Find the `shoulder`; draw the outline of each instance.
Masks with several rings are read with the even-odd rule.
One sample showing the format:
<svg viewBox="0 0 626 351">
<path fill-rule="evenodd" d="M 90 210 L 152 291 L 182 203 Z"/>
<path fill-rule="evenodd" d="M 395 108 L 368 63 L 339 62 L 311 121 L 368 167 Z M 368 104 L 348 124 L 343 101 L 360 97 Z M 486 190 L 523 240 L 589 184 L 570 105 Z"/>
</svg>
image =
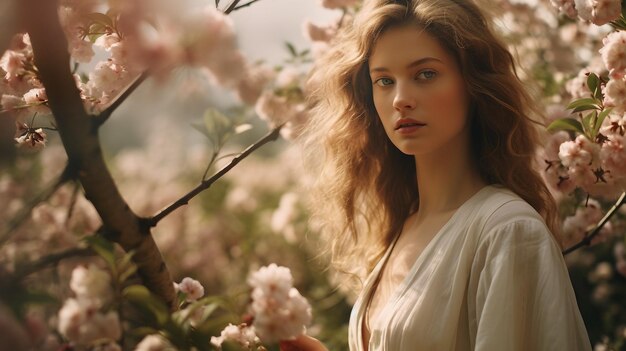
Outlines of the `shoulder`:
<svg viewBox="0 0 626 351">
<path fill-rule="evenodd" d="M 552 235 L 540 214 L 529 204 L 519 196 L 510 190 L 501 186 L 491 185 L 486 189 L 476 214 L 481 220 L 481 228 L 479 237 L 479 241 L 492 240 L 500 236 L 505 236 L 507 237 L 498 239 L 519 240 L 528 240 L 532 238 L 535 240 L 550 240 Z"/>
</svg>

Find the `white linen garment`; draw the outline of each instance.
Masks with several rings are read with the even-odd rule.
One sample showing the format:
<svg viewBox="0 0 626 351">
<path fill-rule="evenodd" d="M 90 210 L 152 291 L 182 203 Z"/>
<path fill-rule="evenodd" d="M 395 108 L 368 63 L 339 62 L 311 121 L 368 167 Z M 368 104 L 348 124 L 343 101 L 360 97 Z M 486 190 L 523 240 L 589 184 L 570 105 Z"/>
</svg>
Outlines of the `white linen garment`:
<svg viewBox="0 0 626 351">
<path fill-rule="evenodd" d="M 566 351 L 591 350 L 590 342 L 576 302 L 575 296 L 561 250 L 540 215 L 527 203 L 511 191 L 498 186 L 487 186 L 475 194 L 460 207 L 423 250 L 401 284 L 396 289 L 370 326 L 369 351 Z M 349 345 L 351 351 L 363 351 L 362 334 L 366 308 L 377 278 L 393 248 L 393 244 L 378 263 L 365 282 L 364 288 L 353 307 L 349 329 Z"/>
</svg>

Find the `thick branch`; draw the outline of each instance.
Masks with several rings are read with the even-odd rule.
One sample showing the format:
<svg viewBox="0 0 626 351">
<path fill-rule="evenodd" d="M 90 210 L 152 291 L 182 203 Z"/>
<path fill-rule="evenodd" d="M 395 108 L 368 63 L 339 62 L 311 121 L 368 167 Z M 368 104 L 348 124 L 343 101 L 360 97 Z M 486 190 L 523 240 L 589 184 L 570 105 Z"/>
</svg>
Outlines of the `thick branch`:
<svg viewBox="0 0 626 351">
<path fill-rule="evenodd" d="M 70 59 L 67 49 L 67 42 L 57 16 L 57 1 L 47 0 L 24 0 L 19 3 L 27 14 L 25 26 L 30 35 L 36 64 L 38 68 L 41 81 L 46 89 L 50 107 L 55 118 L 58 130 L 70 162 L 78 168 L 78 179 L 82 185 L 87 199 L 91 201 L 102 219 L 108 239 L 117 243 L 126 251 L 135 250 L 134 260 L 145 285 L 157 295 L 164 299 L 170 306 L 175 306 L 176 297 L 171 278 L 158 249 L 147 227 L 143 226 L 137 215 L 132 212 L 119 192 L 104 161 L 97 132 L 84 108 L 77 88 L 70 70 Z"/>
<path fill-rule="evenodd" d="M 610 219 L 614 215 L 618 212 L 619 208 L 626 203 L 626 192 L 624 192 L 612 207 L 607 213 L 594 228 L 582 241 L 571 247 L 563 251 L 563 255 L 566 255 L 582 247 L 591 245 L 591 242 L 594 237 L 597 236 L 603 227 Z"/>
<path fill-rule="evenodd" d="M 225 174 L 253 152 L 265 144 L 271 141 L 275 141 L 279 136 L 280 131 L 284 125 L 280 125 L 274 129 L 265 136 L 253 144 L 251 145 L 236 157 L 232 159 L 230 163 L 224 167 L 210 178 L 202 181 L 198 186 L 178 200 L 170 205 L 153 217 L 148 220 L 148 225 L 152 227 L 157 225 L 157 223 L 176 209 L 185 205 L 194 197 L 211 186 L 214 182 L 221 178 Z"/>
<path fill-rule="evenodd" d="M 136 90 L 145 80 L 148 76 L 148 72 L 144 72 L 137 77 L 135 81 L 126 88 L 107 108 L 94 118 L 94 126 L 96 129 L 106 122 L 115 110 Z"/>
<path fill-rule="evenodd" d="M 0 235 L 0 246 L 4 244 L 17 230 L 24 221 L 29 218 L 34 208 L 41 203 L 48 200 L 61 186 L 74 177 L 70 165 L 68 164 L 60 176 L 53 183 L 32 199 L 13 217 L 2 231 Z"/>
</svg>

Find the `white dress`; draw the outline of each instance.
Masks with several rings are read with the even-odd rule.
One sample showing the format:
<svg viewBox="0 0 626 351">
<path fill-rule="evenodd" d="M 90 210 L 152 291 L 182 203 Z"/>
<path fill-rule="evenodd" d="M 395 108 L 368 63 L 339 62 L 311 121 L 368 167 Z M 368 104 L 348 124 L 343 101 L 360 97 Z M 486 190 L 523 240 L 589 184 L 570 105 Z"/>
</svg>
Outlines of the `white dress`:
<svg viewBox="0 0 626 351">
<path fill-rule="evenodd" d="M 460 207 L 423 250 L 402 282 L 382 308 L 370 326 L 369 351 L 564 351 L 591 350 L 590 342 L 576 302 L 575 296 L 561 250 L 538 213 L 527 203 L 511 191 L 498 186 L 487 186 L 475 194 Z M 354 305 L 349 324 L 349 345 L 351 351 L 363 351 L 362 331 L 366 308 L 376 280 L 393 247 L 392 244 L 365 281 L 364 288 Z"/>
</svg>

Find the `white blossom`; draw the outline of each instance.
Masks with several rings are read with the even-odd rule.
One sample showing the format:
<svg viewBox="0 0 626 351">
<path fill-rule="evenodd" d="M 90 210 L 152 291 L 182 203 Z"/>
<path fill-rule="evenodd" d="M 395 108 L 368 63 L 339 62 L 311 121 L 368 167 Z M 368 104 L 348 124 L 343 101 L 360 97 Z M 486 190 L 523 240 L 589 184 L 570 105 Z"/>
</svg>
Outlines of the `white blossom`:
<svg viewBox="0 0 626 351">
<path fill-rule="evenodd" d="M 221 347 L 224 342 L 229 341 L 237 343 L 241 346 L 250 349 L 260 341 L 255 332 L 255 328 L 252 326 L 248 326 L 244 324 L 237 326 L 229 323 L 221 332 L 220 337 L 211 337 L 210 343 L 221 349 Z"/>
<path fill-rule="evenodd" d="M 86 298 L 93 299 L 97 301 L 106 302 L 110 298 L 112 293 L 111 284 L 111 278 L 108 272 L 105 271 L 92 264 L 86 266 L 77 266 L 72 272 L 70 283 L 70 287 L 77 296 L 79 298 Z"/>
<path fill-rule="evenodd" d="M 170 344 L 168 340 L 164 339 L 161 335 L 152 334 L 145 337 L 136 347 L 134 351 L 175 351 L 175 348 Z"/>
</svg>

